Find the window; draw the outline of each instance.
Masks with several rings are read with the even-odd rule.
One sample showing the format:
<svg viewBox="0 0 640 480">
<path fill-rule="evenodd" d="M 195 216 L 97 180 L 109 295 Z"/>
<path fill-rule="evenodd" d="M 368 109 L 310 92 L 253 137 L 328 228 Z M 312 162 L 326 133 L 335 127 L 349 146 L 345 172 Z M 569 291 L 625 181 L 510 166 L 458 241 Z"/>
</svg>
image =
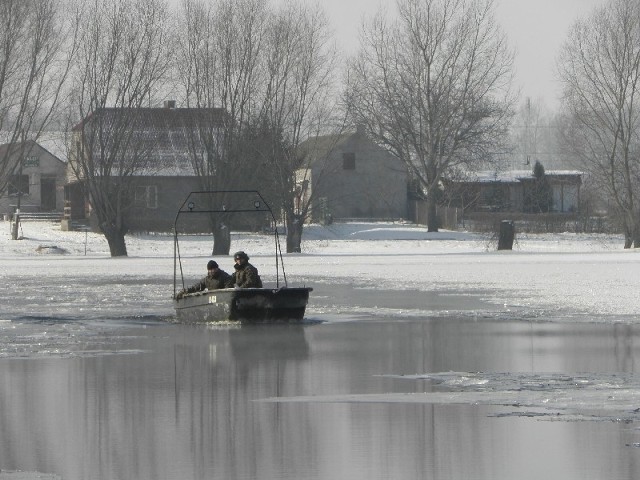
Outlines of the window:
<svg viewBox="0 0 640 480">
<path fill-rule="evenodd" d="M 19 194 L 24 195 L 29 195 L 29 175 L 12 175 L 9 182 L 8 189 L 8 194 L 15 196 Z"/>
<path fill-rule="evenodd" d="M 355 153 L 349 152 L 351 153 L 343 153 L 343 169 L 346 170 L 355 170 Z"/>
<path fill-rule="evenodd" d="M 143 208 L 156 209 L 157 207 L 157 186 L 152 185 L 150 186 L 140 186 L 136 187 L 135 192 L 135 206 Z"/>
</svg>

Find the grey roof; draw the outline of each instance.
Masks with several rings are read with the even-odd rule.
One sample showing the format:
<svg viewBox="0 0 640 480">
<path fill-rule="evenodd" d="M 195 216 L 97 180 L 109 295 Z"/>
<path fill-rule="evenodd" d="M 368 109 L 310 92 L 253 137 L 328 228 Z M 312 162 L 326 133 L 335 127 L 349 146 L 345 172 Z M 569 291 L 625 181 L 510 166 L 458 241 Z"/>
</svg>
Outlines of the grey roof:
<svg viewBox="0 0 640 480">
<path fill-rule="evenodd" d="M 312 137 L 300 143 L 298 151 L 301 155 L 308 156 L 312 160 L 325 158 L 331 151 L 343 144 L 356 133 L 349 133 L 347 134 L 341 134 L 320 136 Z"/>
<path fill-rule="evenodd" d="M 66 136 L 69 135 L 65 132 L 53 131 L 44 131 L 37 134 L 35 132 L 29 136 L 31 142 L 36 136 L 37 138 L 36 143 L 46 150 L 58 159 L 66 163 L 67 161 L 67 157 Z M 3 130 L 0 134 L 0 144 L 7 144 L 11 138 L 11 133 Z"/>
<path fill-rule="evenodd" d="M 15 156 L 15 165 L 18 161 L 18 157 L 15 155 L 23 155 L 21 154 L 33 155 L 36 148 L 39 149 L 44 150 L 51 154 L 54 158 L 62 163 L 67 163 L 61 159 L 40 142 L 36 142 L 32 140 L 29 140 L 23 143 L 17 142 L 12 144 L 6 143 L 0 145 L 0 158 L 4 158 L 4 156 L 8 154 L 11 158 Z"/>
<path fill-rule="evenodd" d="M 58 159 L 66 163 L 68 159 L 67 138 L 68 133 L 62 132 L 43 132 L 38 139 L 37 143 Z"/>
<path fill-rule="evenodd" d="M 135 145 L 141 146 L 155 162 L 154 166 L 139 174 L 161 176 L 195 176 L 190 151 L 204 152 L 205 140 L 210 143 L 213 137 L 219 135 L 224 122 L 229 120 L 224 109 L 214 108 L 205 109 L 179 108 L 148 108 L 134 109 L 108 108 L 95 111 L 74 127 L 73 131 L 80 131 L 84 128 L 90 130 L 96 122 L 105 122 L 110 125 L 116 125 L 120 122 L 126 122 L 133 129 Z"/>
</svg>

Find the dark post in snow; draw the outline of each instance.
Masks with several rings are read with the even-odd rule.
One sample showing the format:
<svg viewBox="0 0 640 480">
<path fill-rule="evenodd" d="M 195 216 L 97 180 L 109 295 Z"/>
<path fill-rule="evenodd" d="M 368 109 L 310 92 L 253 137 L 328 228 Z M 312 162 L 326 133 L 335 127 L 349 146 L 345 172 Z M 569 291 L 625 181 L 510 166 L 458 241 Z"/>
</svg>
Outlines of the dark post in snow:
<svg viewBox="0 0 640 480">
<path fill-rule="evenodd" d="M 515 234 L 515 223 L 511 220 L 503 220 L 500 225 L 498 245 L 498 250 L 512 250 Z"/>
</svg>

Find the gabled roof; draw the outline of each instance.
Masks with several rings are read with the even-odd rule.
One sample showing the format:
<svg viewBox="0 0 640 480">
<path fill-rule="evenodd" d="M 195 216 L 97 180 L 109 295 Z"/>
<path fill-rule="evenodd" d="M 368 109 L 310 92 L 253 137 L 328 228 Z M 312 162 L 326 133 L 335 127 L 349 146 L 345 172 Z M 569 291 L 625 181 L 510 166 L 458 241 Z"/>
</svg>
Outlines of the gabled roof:
<svg viewBox="0 0 640 480">
<path fill-rule="evenodd" d="M 156 163 L 148 172 L 139 172 L 143 175 L 170 176 L 186 176 L 195 175 L 189 151 L 194 142 L 204 143 L 202 136 L 214 135 L 229 118 L 225 110 L 220 108 L 142 108 L 138 109 L 118 108 L 107 108 L 94 111 L 72 129 L 78 132 L 85 128 L 91 128 L 92 123 L 98 121 L 115 124 L 126 122 L 130 124 L 134 135 L 133 141 L 138 145 L 146 145 L 147 150 Z"/>
<path fill-rule="evenodd" d="M 225 120 L 227 116 L 225 110 L 221 108 L 173 108 L 163 107 L 161 108 L 104 108 L 98 109 L 92 112 L 74 127 L 73 130 L 79 130 L 86 124 L 99 117 L 104 119 L 128 116 L 134 118 L 137 125 L 144 126 L 155 129 L 164 129 L 180 125 L 197 125 L 201 122 L 206 121 L 211 121 L 220 124 Z"/>
<path fill-rule="evenodd" d="M 66 136 L 65 132 L 57 131 L 42 131 L 40 132 L 32 132 L 29 136 L 30 140 L 35 142 L 49 153 L 65 164 L 67 160 Z M 0 143 L 5 144 L 9 144 L 13 133 L 7 131 L 0 131 Z M 33 140 L 33 138 L 37 138 L 37 140 Z"/>
<path fill-rule="evenodd" d="M 67 146 L 67 135 L 63 132 L 42 132 L 37 141 L 38 144 L 63 163 L 67 163 L 68 159 L 67 157 L 68 153 Z"/>
<path fill-rule="evenodd" d="M 0 145 L 0 158 L 3 158 L 7 155 L 12 156 L 16 156 L 24 152 L 25 154 L 33 155 L 33 151 L 38 149 L 43 150 L 50 154 L 54 159 L 62 163 L 66 163 L 46 148 L 33 140 L 29 140 L 24 142 L 11 143 L 7 143 Z M 18 159 L 16 157 L 15 162 L 17 166 Z"/>
<path fill-rule="evenodd" d="M 353 133 L 320 136 L 312 137 L 300 143 L 298 151 L 301 155 L 308 156 L 312 161 L 318 159 L 324 158 L 331 153 L 330 152 L 343 144 L 357 133 Z"/>
</svg>

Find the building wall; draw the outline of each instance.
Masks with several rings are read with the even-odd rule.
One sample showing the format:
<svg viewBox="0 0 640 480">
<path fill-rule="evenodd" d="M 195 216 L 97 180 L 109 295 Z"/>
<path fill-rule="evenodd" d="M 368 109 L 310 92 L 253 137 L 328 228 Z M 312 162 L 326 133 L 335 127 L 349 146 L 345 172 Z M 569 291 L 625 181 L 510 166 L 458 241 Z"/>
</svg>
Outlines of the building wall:
<svg viewBox="0 0 640 480">
<path fill-rule="evenodd" d="M 502 211 L 523 212 L 525 207 L 524 202 L 526 189 L 531 187 L 534 178 L 524 178 L 508 181 L 463 182 L 451 187 L 467 193 L 467 202 L 463 205 L 471 211 L 478 211 L 495 210 Z M 550 173 L 547 177 L 552 190 L 552 211 L 564 213 L 577 211 L 579 207 L 579 196 L 581 181 L 581 175 L 573 174 L 564 175 Z M 477 198 L 475 205 L 469 206 L 469 199 Z M 501 199 L 501 202 L 497 202 L 496 198 Z"/>
<path fill-rule="evenodd" d="M 197 177 L 192 176 L 178 177 L 148 176 L 136 178 L 133 205 L 127 215 L 127 223 L 133 231 L 171 231 L 174 226 L 176 213 L 190 192 L 200 190 Z M 196 223 L 190 226 L 189 231 L 209 231 L 207 219 L 191 220 Z"/>
<path fill-rule="evenodd" d="M 28 176 L 29 190 L 28 194 L 20 194 L 21 211 L 26 212 L 54 211 L 62 213 L 64 206 L 64 186 L 66 178 L 66 164 L 40 146 L 35 145 L 27 155 L 22 168 L 22 175 Z M 7 192 L 0 200 L 0 212 L 7 214 L 14 213 L 18 199 L 18 194 L 9 195 Z"/>
<path fill-rule="evenodd" d="M 407 175 L 405 166 L 397 159 L 370 140 L 363 133 L 356 133 L 333 148 L 326 161 L 316 161 L 313 166 L 313 189 L 316 200 L 315 214 L 325 211 L 335 218 L 407 218 Z"/>
</svg>

